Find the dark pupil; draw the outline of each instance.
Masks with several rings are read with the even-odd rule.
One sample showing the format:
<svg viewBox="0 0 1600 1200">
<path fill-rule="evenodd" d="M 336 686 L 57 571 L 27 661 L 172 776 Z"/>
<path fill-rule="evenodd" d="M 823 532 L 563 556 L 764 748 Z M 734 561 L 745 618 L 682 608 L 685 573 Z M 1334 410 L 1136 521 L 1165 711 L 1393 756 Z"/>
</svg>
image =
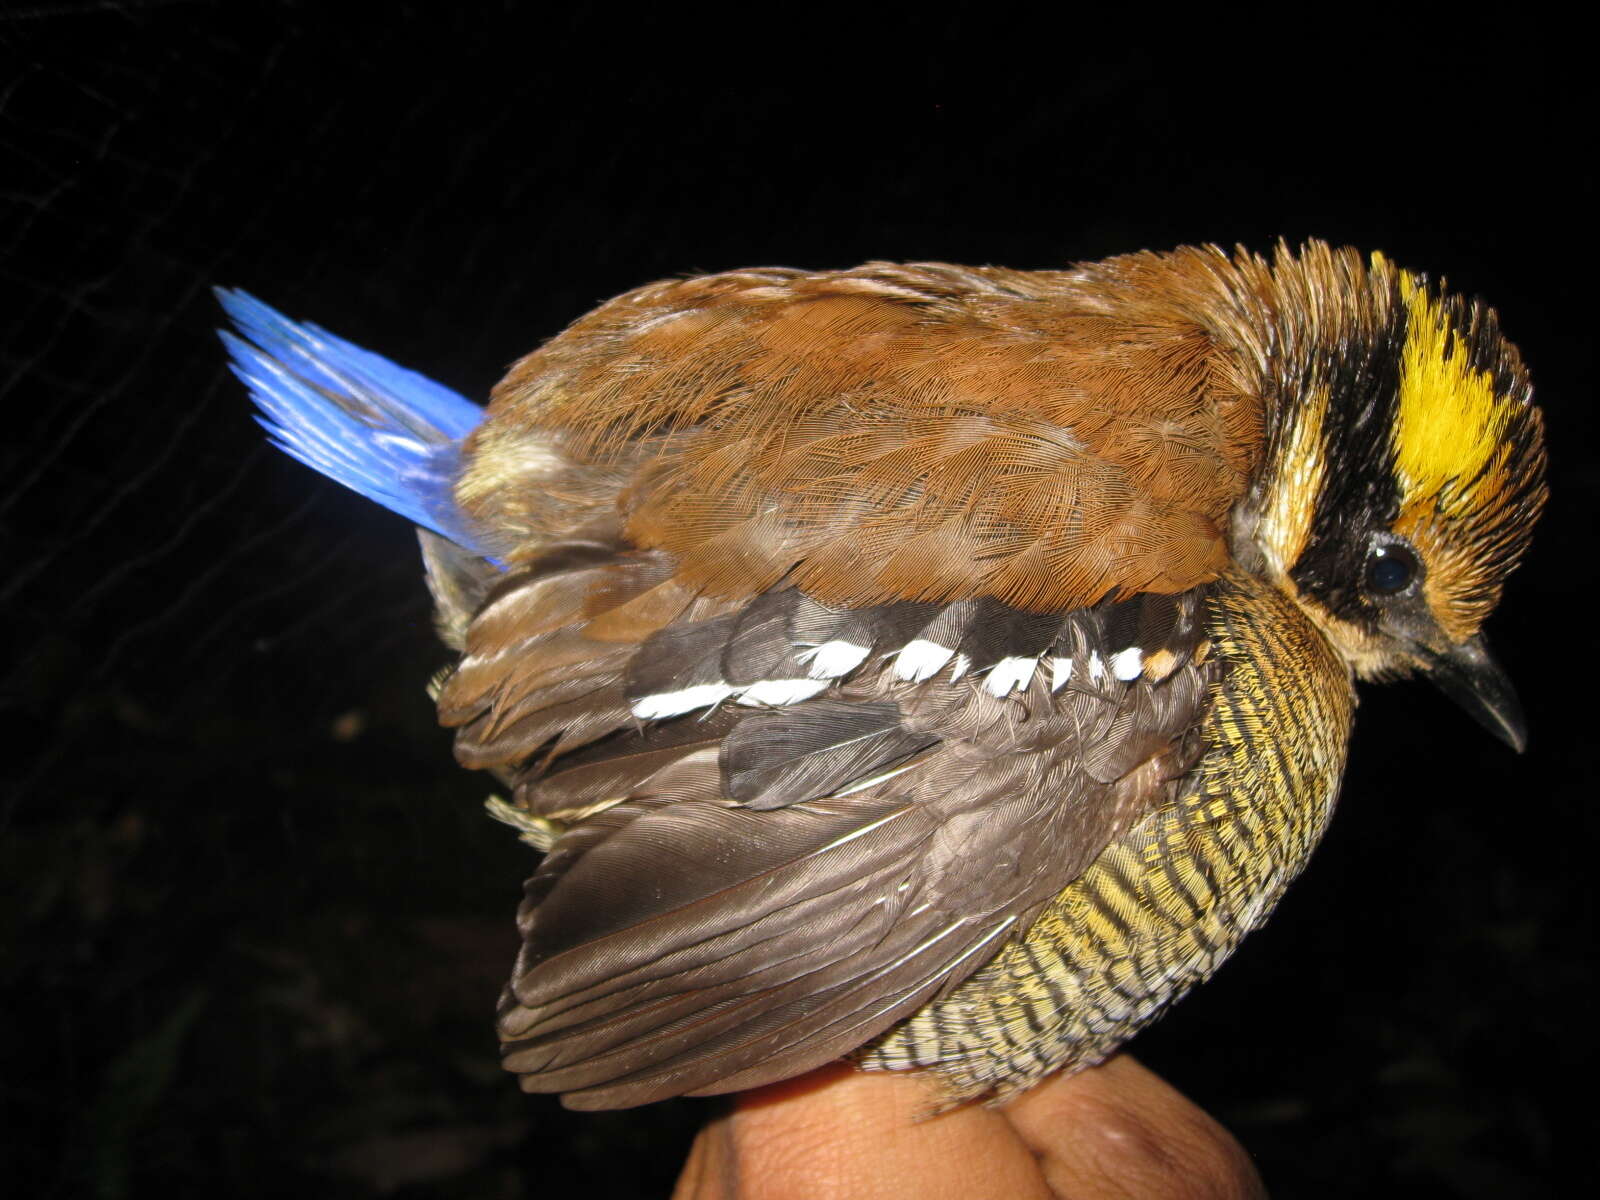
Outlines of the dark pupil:
<svg viewBox="0 0 1600 1200">
<path fill-rule="evenodd" d="M 1367 566 L 1367 583 L 1371 591 L 1381 594 L 1393 594 L 1405 589 L 1413 579 L 1415 572 L 1415 564 L 1410 555 L 1399 549 L 1381 549 L 1376 551 Z"/>
</svg>

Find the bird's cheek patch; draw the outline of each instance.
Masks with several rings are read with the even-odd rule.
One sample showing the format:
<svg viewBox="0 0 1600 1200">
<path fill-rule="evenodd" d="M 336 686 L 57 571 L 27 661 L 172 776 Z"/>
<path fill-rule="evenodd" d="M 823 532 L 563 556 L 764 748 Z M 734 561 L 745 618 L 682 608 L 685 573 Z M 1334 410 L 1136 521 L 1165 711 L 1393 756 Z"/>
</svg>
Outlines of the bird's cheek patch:
<svg viewBox="0 0 1600 1200">
<path fill-rule="evenodd" d="M 1394 532 L 1407 539 L 1415 548 L 1427 571 L 1422 584 L 1423 593 L 1435 622 L 1451 643 L 1459 643 L 1474 635 L 1497 603 L 1501 591 L 1498 579 L 1486 573 L 1479 558 L 1470 553 L 1473 543 L 1463 541 L 1458 533 L 1452 538 L 1442 515 L 1432 503 L 1408 505 L 1394 526 Z"/>
</svg>

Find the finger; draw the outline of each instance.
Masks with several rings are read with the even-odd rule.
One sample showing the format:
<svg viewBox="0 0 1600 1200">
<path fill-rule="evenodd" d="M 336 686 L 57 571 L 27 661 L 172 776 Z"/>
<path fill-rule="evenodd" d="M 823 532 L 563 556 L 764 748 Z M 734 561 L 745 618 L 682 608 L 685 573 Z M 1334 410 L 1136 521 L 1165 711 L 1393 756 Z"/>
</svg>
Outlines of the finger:
<svg viewBox="0 0 1600 1200">
<path fill-rule="evenodd" d="M 1047 1080 L 1002 1109 L 1023 1142 L 1036 1155 L 1048 1183 L 1059 1196 L 1158 1200 L 1233 1200 L 1267 1195 L 1248 1154 L 1225 1128 L 1158 1076 L 1123 1054 L 1095 1068 Z"/>
<path fill-rule="evenodd" d="M 839 1064 L 792 1081 L 741 1095 L 732 1112 L 709 1125 L 698 1140 L 674 1200 L 971 1200 L 982 1197 L 1050 1200 L 1032 1153 L 998 1111 L 971 1106 L 930 1117 L 939 1095 L 921 1078 L 867 1073 Z"/>
</svg>

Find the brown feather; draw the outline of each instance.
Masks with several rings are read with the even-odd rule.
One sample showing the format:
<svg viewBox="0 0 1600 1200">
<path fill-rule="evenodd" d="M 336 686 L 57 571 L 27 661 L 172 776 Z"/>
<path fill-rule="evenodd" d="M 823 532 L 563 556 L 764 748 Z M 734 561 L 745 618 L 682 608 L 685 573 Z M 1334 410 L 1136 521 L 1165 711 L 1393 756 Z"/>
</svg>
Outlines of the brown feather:
<svg viewBox="0 0 1600 1200">
<path fill-rule="evenodd" d="M 840 606 L 989 594 L 1021 607 L 1062 609 L 1092 603 L 1110 591 L 1181 591 L 1215 577 L 1226 564 L 1226 514 L 1244 492 L 1262 437 L 1261 401 L 1215 367 L 1215 339 L 1163 288 L 1140 292 L 1109 314 L 1079 275 L 873 264 L 852 271 L 814 274 L 771 270 L 652 285 L 604 306 L 518 365 L 498 389 L 459 492 L 466 508 L 491 528 L 514 528 L 523 517 L 496 507 L 521 444 L 558 445 L 573 469 L 634 470 L 620 503 L 628 539 L 678 555 L 680 581 L 716 596 L 749 597 L 789 575 L 814 598 Z M 935 570 L 918 578 L 902 552 L 909 542 L 936 550 Z M 1139 531 L 1140 554 L 1122 555 L 1127 530 Z"/>
</svg>

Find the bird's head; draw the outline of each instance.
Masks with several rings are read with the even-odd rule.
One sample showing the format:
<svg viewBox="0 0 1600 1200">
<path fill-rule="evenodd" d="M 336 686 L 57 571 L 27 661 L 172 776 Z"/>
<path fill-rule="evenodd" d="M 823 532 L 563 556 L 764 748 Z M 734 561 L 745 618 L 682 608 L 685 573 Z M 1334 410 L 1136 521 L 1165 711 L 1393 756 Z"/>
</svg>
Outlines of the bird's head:
<svg viewBox="0 0 1600 1200">
<path fill-rule="evenodd" d="M 1523 554 L 1546 497 L 1542 419 L 1518 352 L 1502 335 L 1494 312 L 1478 301 L 1451 296 L 1385 259 L 1312 243 L 1296 254 L 1282 247 L 1270 268 L 1260 263 L 1253 288 L 1261 305 L 1256 367 L 1277 408 L 1267 463 L 1237 533 L 1259 551 L 1268 573 L 1297 600 L 1362 679 L 1389 679 L 1421 671 L 1501 738 L 1520 750 L 1526 736 L 1515 692 L 1486 649 L 1480 629 L 1500 597 L 1505 579 Z"/>
</svg>

